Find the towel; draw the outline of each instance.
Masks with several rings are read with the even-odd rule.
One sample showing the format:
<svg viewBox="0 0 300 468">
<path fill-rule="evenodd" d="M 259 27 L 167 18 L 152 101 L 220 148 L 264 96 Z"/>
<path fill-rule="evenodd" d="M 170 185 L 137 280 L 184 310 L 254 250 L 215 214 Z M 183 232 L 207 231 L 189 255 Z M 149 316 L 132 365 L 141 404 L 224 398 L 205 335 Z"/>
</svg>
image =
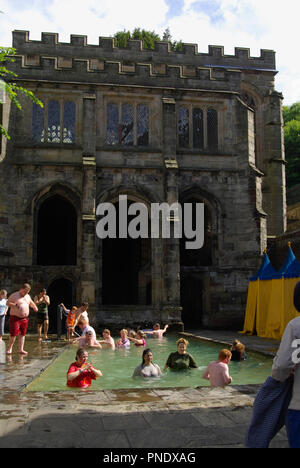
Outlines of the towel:
<svg viewBox="0 0 300 468">
<path fill-rule="evenodd" d="M 292 396 L 293 380 L 291 377 L 282 382 L 274 379 L 273 377 L 269 376 L 258 392 L 254 401 L 252 418 L 246 434 L 245 446 L 249 448 L 268 448 L 271 441 L 274 437 L 284 425 L 286 422 L 287 411 Z"/>
</svg>

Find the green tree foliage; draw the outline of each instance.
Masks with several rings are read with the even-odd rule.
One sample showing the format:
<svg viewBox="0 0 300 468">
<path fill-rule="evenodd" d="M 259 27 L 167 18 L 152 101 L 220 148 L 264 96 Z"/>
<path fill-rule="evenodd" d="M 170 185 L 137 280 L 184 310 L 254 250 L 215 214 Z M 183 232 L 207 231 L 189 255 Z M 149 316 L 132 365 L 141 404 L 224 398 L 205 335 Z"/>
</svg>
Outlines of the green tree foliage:
<svg viewBox="0 0 300 468">
<path fill-rule="evenodd" d="M 20 110 L 22 110 L 22 107 L 18 97 L 20 93 L 26 96 L 33 102 L 43 107 L 43 103 L 35 96 L 33 92 L 26 89 L 14 82 L 14 79 L 18 77 L 16 74 L 7 68 L 8 64 L 14 61 L 14 56 L 17 51 L 13 48 L 0 46 L 0 105 L 3 105 L 6 95 L 10 99 L 13 104 Z M 0 121 L 0 134 L 4 135 L 6 138 L 11 139 L 6 130 Z"/>
<path fill-rule="evenodd" d="M 150 49 L 154 50 L 155 46 L 155 41 L 165 41 L 170 42 L 171 46 L 171 50 L 178 51 L 182 50 L 182 41 L 173 41 L 168 27 L 164 32 L 162 38 L 154 31 L 147 31 L 139 28 L 135 28 L 132 32 L 124 30 L 114 33 L 115 45 L 117 47 L 127 47 L 127 43 L 129 39 L 142 40 L 143 42 L 143 48 Z"/>
<path fill-rule="evenodd" d="M 284 131 L 285 147 L 285 152 L 287 164 L 286 169 L 286 174 L 287 186 L 288 188 L 300 182 L 300 102 L 296 102 L 290 106 L 283 106 Z"/>
</svg>

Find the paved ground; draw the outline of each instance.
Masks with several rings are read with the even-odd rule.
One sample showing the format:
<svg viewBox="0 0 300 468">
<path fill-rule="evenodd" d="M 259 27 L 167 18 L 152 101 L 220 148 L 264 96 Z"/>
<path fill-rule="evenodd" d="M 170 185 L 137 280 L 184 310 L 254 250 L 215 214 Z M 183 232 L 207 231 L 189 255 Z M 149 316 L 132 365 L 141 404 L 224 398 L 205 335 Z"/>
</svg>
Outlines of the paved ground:
<svg viewBox="0 0 300 468">
<path fill-rule="evenodd" d="M 27 346 L 30 355 L 24 358 L 15 353 L 5 364 L 0 366 L 0 447 L 17 448 L 62 448 L 99 448 L 103 456 L 118 448 L 125 450 L 139 448 L 158 449 L 189 450 L 206 447 L 225 448 L 242 448 L 252 412 L 252 405 L 259 385 L 240 386 L 230 386 L 224 389 L 212 389 L 208 387 L 169 389 L 138 389 L 106 391 L 95 392 L 91 390 L 80 392 L 28 392 L 22 391 L 26 385 L 46 367 L 64 347 L 64 343 L 59 342 L 37 345 L 35 337 L 27 337 Z M 277 351 L 278 341 L 260 339 L 259 337 L 242 337 L 248 348 L 271 353 Z M 233 332 L 222 332 L 198 330 L 192 334 L 226 344 L 231 343 L 234 338 L 241 336 Z M 289 447 L 284 428 L 272 442 L 271 447 Z"/>
</svg>

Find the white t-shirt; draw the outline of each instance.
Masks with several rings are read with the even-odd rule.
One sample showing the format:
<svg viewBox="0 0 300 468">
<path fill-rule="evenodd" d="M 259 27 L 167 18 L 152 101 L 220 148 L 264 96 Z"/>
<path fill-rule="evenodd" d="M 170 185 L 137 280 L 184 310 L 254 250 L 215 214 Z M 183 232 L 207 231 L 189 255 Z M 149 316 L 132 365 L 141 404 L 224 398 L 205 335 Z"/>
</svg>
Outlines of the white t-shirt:
<svg viewBox="0 0 300 468">
<path fill-rule="evenodd" d="M 6 307 L 6 305 L 7 299 L 4 299 L 4 298 L 0 300 L 0 316 L 3 316 L 5 313 L 7 305 Z"/>
</svg>

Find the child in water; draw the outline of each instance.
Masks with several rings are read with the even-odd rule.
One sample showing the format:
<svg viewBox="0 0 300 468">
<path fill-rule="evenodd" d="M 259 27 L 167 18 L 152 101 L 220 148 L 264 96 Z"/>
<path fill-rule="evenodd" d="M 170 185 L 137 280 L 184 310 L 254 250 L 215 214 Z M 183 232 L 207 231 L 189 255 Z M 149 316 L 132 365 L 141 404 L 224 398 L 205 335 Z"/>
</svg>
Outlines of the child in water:
<svg viewBox="0 0 300 468">
<path fill-rule="evenodd" d="M 119 348 L 130 348 L 130 342 L 128 338 L 128 330 L 126 329 L 122 329 L 120 332 L 120 334 L 121 338 L 117 340 L 116 345 Z"/>
<path fill-rule="evenodd" d="M 229 374 L 228 364 L 229 364 L 231 357 L 231 351 L 227 350 L 228 349 L 224 349 L 219 352 L 218 360 L 210 363 L 207 367 L 202 377 L 205 379 L 210 380 L 211 387 L 223 387 L 231 383 L 232 379 Z"/>
<path fill-rule="evenodd" d="M 75 306 L 73 306 L 71 310 L 67 309 L 62 302 L 61 304 L 60 304 L 63 309 L 65 314 L 67 314 L 66 322 L 67 334 L 67 338 L 69 342 L 72 336 L 74 336 L 74 332 L 76 316 L 77 307 Z"/>
<path fill-rule="evenodd" d="M 136 333 L 136 337 L 135 338 L 130 336 L 128 336 L 128 339 L 134 343 L 136 347 L 137 346 L 146 346 L 146 342 L 144 333 L 140 330 L 139 329 Z"/>
<path fill-rule="evenodd" d="M 246 359 L 245 346 L 238 340 L 234 340 L 231 349 L 232 355 L 231 360 L 234 361 L 241 361 Z"/>
<path fill-rule="evenodd" d="M 105 347 L 110 348 L 113 350 L 115 350 L 115 344 L 113 339 L 111 336 L 110 330 L 108 329 L 104 329 L 102 333 L 104 340 L 100 340 L 99 343 L 105 345 Z"/>
</svg>

